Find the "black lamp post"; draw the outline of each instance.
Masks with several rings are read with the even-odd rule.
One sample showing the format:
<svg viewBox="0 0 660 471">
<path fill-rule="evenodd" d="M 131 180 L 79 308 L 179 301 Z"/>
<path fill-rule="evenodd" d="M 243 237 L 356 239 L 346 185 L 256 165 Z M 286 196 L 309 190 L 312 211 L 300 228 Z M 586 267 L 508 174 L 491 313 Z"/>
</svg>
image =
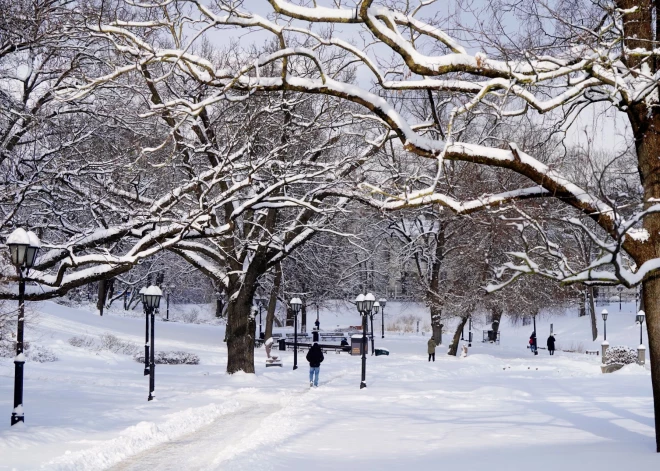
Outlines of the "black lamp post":
<svg viewBox="0 0 660 471">
<path fill-rule="evenodd" d="M 361 378 L 360 389 L 367 387 L 366 382 L 366 361 L 367 339 L 366 335 L 367 329 L 367 318 L 371 313 L 376 298 L 370 292 L 366 295 L 359 294 L 355 301 L 356 306 L 362 317 L 362 328 L 363 334 L 361 347 L 362 353 L 362 359 Z"/>
<path fill-rule="evenodd" d="M 604 341 L 606 341 L 606 322 L 608 315 L 608 311 L 605 309 L 603 309 L 601 314 L 604 322 Z"/>
<path fill-rule="evenodd" d="M 374 332 L 373 321 L 374 315 L 378 314 L 380 310 L 380 304 L 377 300 L 373 305 L 373 309 L 371 313 L 370 312 L 371 326 L 371 354 L 374 355 L 374 349 L 375 351 L 374 342 Z"/>
<path fill-rule="evenodd" d="M 366 345 L 366 339 L 365 334 L 366 326 L 364 306 L 364 294 L 359 294 L 355 300 L 355 304 L 357 309 L 361 316 L 363 335 L 362 342 L 360 350 L 362 353 L 361 378 L 360 389 L 365 388 L 366 386 L 366 357 L 365 353 Z"/>
<path fill-rule="evenodd" d="M 639 311 L 636 317 L 636 322 L 639 323 L 640 327 L 640 345 L 643 345 L 643 340 L 642 336 L 643 332 L 642 329 L 642 325 L 645 319 L 645 312 L 643 311 Z"/>
<path fill-rule="evenodd" d="M 172 291 L 176 288 L 176 284 L 170 284 L 167 291 L 166 304 L 166 321 L 169 321 L 169 313 L 170 299 L 170 295 Z"/>
<path fill-rule="evenodd" d="M 150 375 L 149 364 L 149 314 L 145 299 L 144 294 L 147 288 L 144 287 L 139 290 L 140 299 L 142 303 L 143 311 L 145 315 L 145 333 L 144 356 L 144 376 Z"/>
<path fill-rule="evenodd" d="M 263 337 L 262 336 L 262 310 L 265 304 L 266 300 L 265 298 L 256 298 L 256 302 L 258 306 L 259 312 L 259 338 Z"/>
<path fill-rule="evenodd" d="M 622 296 L 623 286 L 618 286 L 617 289 L 619 293 L 619 309 L 621 312 L 622 308 Z"/>
<path fill-rule="evenodd" d="M 297 341 L 297 329 L 298 331 L 297 322 L 297 317 L 302 305 L 301 299 L 296 297 L 291 300 L 290 304 L 294 314 L 294 361 L 293 370 L 296 370 L 298 368 L 297 363 L 297 352 L 298 348 Z"/>
<path fill-rule="evenodd" d="M 381 317 L 382 321 L 381 332 L 381 338 L 385 339 L 384 338 L 385 327 L 384 322 L 384 312 L 387 301 L 385 298 L 380 298 L 379 302 L 381 309 Z"/>
<path fill-rule="evenodd" d="M 25 276 L 34 265 L 40 245 L 39 239 L 33 232 L 18 228 L 8 237 L 6 242 L 9 248 L 12 264 L 16 267 L 19 278 L 19 301 L 17 335 L 15 365 L 14 398 L 14 407 L 11 417 L 11 426 L 24 421 L 23 399 L 24 365 L 25 361 L 24 350 L 24 318 Z"/>
<path fill-rule="evenodd" d="M 149 366 L 149 392 L 148 401 L 154 400 L 155 392 L 155 313 L 159 306 L 162 295 L 162 291 L 158 286 L 152 285 L 144 290 L 142 295 L 143 303 L 146 307 L 147 312 L 147 316 L 151 315 L 151 340 Z"/>
</svg>

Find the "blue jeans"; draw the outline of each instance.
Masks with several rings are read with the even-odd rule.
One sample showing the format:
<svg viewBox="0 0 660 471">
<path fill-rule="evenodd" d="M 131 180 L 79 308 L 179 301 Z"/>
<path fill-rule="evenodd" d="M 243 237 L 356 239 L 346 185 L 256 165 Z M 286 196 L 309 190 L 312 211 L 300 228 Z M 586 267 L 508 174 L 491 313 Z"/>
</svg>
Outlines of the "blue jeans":
<svg viewBox="0 0 660 471">
<path fill-rule="evenodd" d="M 310 383 L 313 382 L 314 386 L 318 386 L 318 381 L 319 377 L 320 367 L 310 367 L 309 377 Z"/>
</svg>

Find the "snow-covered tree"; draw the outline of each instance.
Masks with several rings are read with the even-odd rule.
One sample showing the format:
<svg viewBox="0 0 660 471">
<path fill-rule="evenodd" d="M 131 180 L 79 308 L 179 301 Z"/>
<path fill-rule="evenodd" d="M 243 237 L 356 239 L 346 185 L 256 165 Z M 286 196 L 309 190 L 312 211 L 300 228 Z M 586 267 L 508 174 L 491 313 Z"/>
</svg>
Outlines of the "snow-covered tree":
<svg viewBox="0 0 660 471">
<path fill-rule="evenodd" d="M 507 200 L 533 196 L 557 198 L 575 210 L 567 222 L 584 230 L 599 248 L 599 256 L 587 266 L 575 264 L 561 255 L 561 245 L 552 248 L 558 261 L 552 269 L 543 270 L 530 254 L 519 252 L 520 262 L 507 264 L 511 276 L 542 271 L 544 275 L 566 282 L 597 282 L 630 286 L 642 284 L 647 315 L 657 431 L 660 427 L 660 290 L 658 251 L 660 244 L 660 184 L 656 177 L 660 136 L 652 130 L 660 126 L 657 74 L 657 24 L 656 3 L 621 0 L 594 3 L 579 0 L 488 2 L 472 24 L 452 24 L 441 15 L 424 14 L 436 2 L 356 1 L 354 5 L 294 3 L 286 0 L 268 0 L 273 10 L 266 16 L 250 10 L 248 3 L 220 0 L 210 3 L 180 0 L 157 5 L 148 21 L 110 21 L 89 23 L 95 34 L 106 37 L 128 60 L 118 62 L 112 70 L 79 88 L 80 92 L 149 63 L 161 62 L 176 70 L 192 75 L 215 89 L 215 100 L 224 99 L 228 91 L 285 90 L 335 96 L 363 106 L 413 153 L 438 162 L 440 169 L 453 160 L 500 168 L 526 177 L 529 182 L 512 191 L 461 200 L 435 190 L 443 172 L 431 175 L 425 190 L 394 192 L 375 180 L 369 188 L 388 209 L 423 204 L 440 204 L 461 213 Z M 543 116 L 547 127 L 564 132 L 578 116 L 590 111 L 597 102 L 608 105 L 627 121 L 634 140 L 639 180 L 638 206 L 622 205 L 618 198 L 587 190 L 561 172 L 561 167 L 522 150 L 520 145 L 485 132 L 479 139 L 462 140 L 462 131 L 480 119 L 490 120 L 494 127 L 513 127 L 522 119 Z M 250 64 L 221 67 L 189 51 L 189 45 L 210 29 L 253 28 L 271 33 L 278 42 L 277 50 L 266 52 Z M 400 93 L 417 97 L 425 91 L 430 101 L 442 100 L 446 114 L 434 112 L 422 122 L 400 112 L 389 97 Z M 359 64 L 373 76 L 373 86 L 344 81 L 326 67 L 335 50 L 347 66 Z M 182 29 L 191 32 L 184 42 L 150 40 Z M 317 74 L 299 74 L 301 63 Z M 526 28 L 508 27 L 524 17 Z M 582 220 L 591 220 L 598 229 L 592 229 Z M 263 73 L 266 65 L 274 66 L 272 73 Z M 660 432 L 656 444 L 660 452 Z M 183 99 L 181 106 L 191 106 Z"/>
</svg>

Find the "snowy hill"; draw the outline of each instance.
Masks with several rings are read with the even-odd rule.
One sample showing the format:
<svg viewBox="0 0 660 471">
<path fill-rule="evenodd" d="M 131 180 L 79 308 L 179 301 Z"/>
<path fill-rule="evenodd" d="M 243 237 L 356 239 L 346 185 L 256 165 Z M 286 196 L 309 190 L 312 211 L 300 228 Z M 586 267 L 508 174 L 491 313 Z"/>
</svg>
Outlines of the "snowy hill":
<svg viewBox="0 0 660 471">
<path fill-rule="evenodd" d="M 281 352 L 284 368 L 265 368 L 263 348 L 255 351 L 257 375 L 225 375 L 226 353 L 223 325 L 156 322 L 156 350 L 185 351 L 199 356 L 199 365 L 158 365 L 156 369 L 156 401 L 147 403 L 147 379 L 132 355 L 100 348 L 100 340 L 110 334 L 129 351 L 144 345 L 144 319 L 112 313 L 101 318 L 92 312 L 45 302 L 30 304 L 36 318 L 29 328 L 26 340 L 51 350 L 60 360 L 48 363 L 26 362 L 25 402 L 26 426 L 9 428 L 13 383 L 13 360 L 0 358 L 0 411 L 6 411 L 6 420 L 0 422 L 0 470 L 203 469 L 310 469 L 414 469 L 442 464 L 463 469 L 520 469 L 531 466 L 541 470 L 584 470 L 584 465 L 612 471 L 632 464 L 650 469 L 660 463 L 654 451 L 652 404 L 649 370 L 633 365 L 611 375 L 600 374 L 600 358 L 574 353 L 532 356 L 526 346 L 531 327 L 502 322 L 502 345 L 480 344 L 482 326 L 475 324 L 475 341 L 467 358 L 446 357 L 440 346 L 435 364 L 427 362 L 428 314 L 422 305 L 392 302 L 386 306 L 386 324 L 412 317 L 420 317 L 420 333 L 387 333 L 383 341 L 377 334 L 376 345 L 390 349 L 392 355 L 367 358 L 367 389 L 359 390 L 360 359 L 343 354 L 328 353 L 321 369 L 321 386 L 310 391 L 304 354 L 299 354 L 299 370 L 292 371 L 292 352 Z M 590 320 L 572 314 L 536 319 L 541 346 L 552 322 L 560 344 L 582 343 L 586 349 L 597 349 L 601 339 L 591 343 Z M 636 347 L 640 328 L 634 324 L 634 305 L 611 305 L 607 331 L 609 343 Z M 319 311 L 322 330 L 359 324 L 359 317 L 350 304 Z M 69 342 L 75 336 L 94 343 L 90 346 L 73 346 Z"/>
</svg>

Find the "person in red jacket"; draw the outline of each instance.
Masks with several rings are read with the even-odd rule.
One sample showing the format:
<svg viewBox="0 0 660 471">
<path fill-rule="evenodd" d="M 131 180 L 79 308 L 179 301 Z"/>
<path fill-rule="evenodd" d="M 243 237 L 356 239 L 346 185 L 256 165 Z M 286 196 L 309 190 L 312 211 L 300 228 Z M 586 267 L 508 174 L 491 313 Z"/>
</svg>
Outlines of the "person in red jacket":
<svg viewBox="0 0 660 471">
<path fill-rule="evenodd" d="M 324 358 L 323 352 L 317 342 L 314 342 L 312 346 L 308 352 L 306 358 L 310 365 L 310 371 L 309 375 L 310 383 L 310 387 L 318 387 L 318 383 L 320 368 L 320 364 L 323 362 Z"/>
</svg>

